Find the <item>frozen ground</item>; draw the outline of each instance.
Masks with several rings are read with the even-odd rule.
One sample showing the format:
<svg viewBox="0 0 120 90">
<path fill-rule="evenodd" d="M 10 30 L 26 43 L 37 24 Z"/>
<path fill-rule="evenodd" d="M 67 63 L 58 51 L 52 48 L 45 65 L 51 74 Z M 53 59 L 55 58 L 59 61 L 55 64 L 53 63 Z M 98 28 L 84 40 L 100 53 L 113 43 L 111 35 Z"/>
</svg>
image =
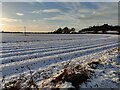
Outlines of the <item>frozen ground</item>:
<svg viewBox="0 0 120 90">
<path fill-rule="evenodd" d="M 80 35 L 76 34 L 77 35 L 63 35 L 43 34 L 33 34 L 26 36 L 24 36 L 20 34 L 3 34 L 1 44 L 2 44 L 1 48 L 2 48 L 0 56 L 1 56 L 1 62 L 0 69 L 2 74 L 0 77 L 1 82 L 4 76 L 6 81 L 17 78 L 20 74 L 24 74 L 28 79 L 29 77 L 29 73 L 28 66 L 34 73 L 36 83 L 37 82 L 41 82 L 39 81 L 46 79 L 44 78 L 49 78 L 55 75 L 60 72 L 63 68 L 64 64 L 71 60 L 71 64 L 74 62 L 75 65 L 80 64 L 84 62 L 88 62 L 92 60 L 93 59 L 103 58 L 102 61 L 103 63 L 107 62 L 108 64 L 109 65 L 104 64 L 105 66 L 101 68 L 96 69 L 95 72 L 96 75 L 101 75 L 101 74 L 105 77 L 101 77 L 95 76 L 97 77 L 92 77 L 91 81 L 86 84 L 82 83 L 81 87 L 85 88 L 96 87 L 105 87 L 104 82 L 105 80 L 105 84 L 107 81 L 108 83 L 106 87 L 110 88 L 112 84 L 115 89 L 119 85 L 115 83 L 114 86 L 111 82 L 109 85 L 110 80 L 114 80 L 115 81 L 118 77 L 114 75 L 114 71 L 118 70 L 120 68 L 119 65 L 113 65 L 115 62 L 114 60 L 116 59 L 117 55 L 116 51 L 117 50 L 118 42 L 118 36 L 114 35 L 83 35 L 85 34 Z M 109 63 L 111 59 L 112 57 L 112 62 L 113 69 L 111 69 Z M 112 49 L 116 49 L 112 53 L 107 53 Z M 98 86 L 94 83 L 90 84 L 93 82 L 98 82 Z M 62 85 L 65 87 L 69 83 Z M 101 78 L 105 78 L 103 82 L 102 80 L 104 79 Z M 105 73 L 100 73 L 104 71 Z M 107 68 L 108 69 L 103 69 L 103 68 Z M 103 85 L 99 83 L 103 83 Z"/>
<path fill-rule="evenodd" d="M 118 48 L 113 48 L 106 50 L 99 53 L 96 53 L 91 55 L 85 56 L 71 60 L 71 62 L 69 66 L 67 67 L 69 68 L 76 67 L 74 66 L 80 65 L 85 66 L 87 67 L 87 63 L 91 62 L 92 61 L 100 60 L 101 61 L 99 65 L 97 67 L 94 63 L 93 67 L 95 68 L 88 67 L 88 69 L 92 71 L 93 72 L 89 79 L 85 83 L 78 85 L 80 86 L 80 90 L 82 90 L 84 88 L 109 88 L 111 89 L 120 88 L 120 78 L 119 80 L 120 74 L 120 65 L 118 64 L 116 64 L 116 59 L 118 59 L 120 60 L 120 56 L 119 58 L 117 57 L 118 55 Z M 58 69 L 55 71 L 59 73 L 57 74 L 55 74 L 48 77 L 50 78 L 41 80 L 40 81 L 38 85 L 41 87 L 39 88 L 49 88 L 47 87 L 54 88 L 74 88 L 70 82 L 63 82 L 65 83 L 60 82 L 56 85 L 52 86 L 51 82 L 54 78 L 55 77 L 61 72 L 59 71 L 63 72 L 64 67 L 65 63 L 66 63 L 68 62 L 63 62 L 61 65 L 60 63 L 54 66 L 55 67 L 50 69 L 47 71 L 51 72 L 56 69 Z M 46 74 L 49 75 L 49 73 Z"/>
</svg>

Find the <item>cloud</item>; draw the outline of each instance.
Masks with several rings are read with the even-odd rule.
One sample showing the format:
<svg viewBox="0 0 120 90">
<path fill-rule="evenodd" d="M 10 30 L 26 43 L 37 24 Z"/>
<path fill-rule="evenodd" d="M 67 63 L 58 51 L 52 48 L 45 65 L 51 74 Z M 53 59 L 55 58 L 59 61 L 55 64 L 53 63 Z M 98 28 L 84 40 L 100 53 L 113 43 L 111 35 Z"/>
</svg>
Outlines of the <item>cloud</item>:
<svg viewBox="0 0 120 90">
<path fill-rule="evenodd" d="M 36 13 L 37 14 L 42 12 L 42 10 L 35 10 L 37 11 L 32 11 L 32 13 Z"/>
<path fill-rule="evenodd" d="M 32 22 L 41 22 L 43 21 L 38 19 L 38 20 L 33 19 L 35 20 L 32 20 Z"/>
<path fill-rule="evenodd" d="M 117 3 L 99 3 L 94 2 L 90 3 L 89 1 L 89 3 L 83 2 L 85 3 L 77 2 L 59 2 L 55 4 L 50 3 L 50 7 L 49 4 L 44 3 L 43 7 L 39 9 L 35 9 L 34 6 L 36 7 L 37 6 L 36 3 L 29 3 L 33 5 L 34 4 L 29 10 L 24 11 L 24 8 L 22 12 L 26 12 L 26 16 L 28 17 L 25 17 L 24 16 L 20 19 L 25 22 L 22 22 L 26 24 L 26 22 L 30 24 L 29 26 L 38 25 L 45 26 L 45 28 L 48 24 L 48 27 L 65 27 L 63 26 L 74 27 L 80 29 L 91 26 L 99 24 L 100 25 L 106 23 L 114 25 L 118 22 L 117 16 L 118 18 L 117 10 L 118 12 L 118 7 Z M 16 22 L 21 20 L 17 19 L 11 18 L 3 18 L 3 21 L 10 22 L 15 22 L 17 24 Z M 58 8 L 51 9 L 50 9 L 52 5 L 57 5 L 53 7 L 57 7 Z M 45 7 L 46 4 L 47 10 Z M 53 30 L 51 29 L 47 28 L 50 30 Z M 42 15 L 39 15 L 40 13 Z M 20 12 L 19 15 L 21 14 Z M 5 14 L 8 15 L 10 14 Z M 12 14 L 11 16 L 13 17 Z M 30 22 L 28 21 L 31 20 Z M 58 5 L 58 7 L 56 6 Z M 18 14 L 17 12 L 16 14 Z M 38 15 L 36 15 L 37 13 Z M 34 11 L 31 11 L 32 10 Z M 35 14 L 32 14 L 33 13 Z M 28 13 L 28 16 L 27 15 Z"/>
<path fill-rule="evenodd" d="M 62 23 L 60 25 L 64 26 L 67 25 L 70 27 L 71 26 L 76 27 L 80 29 L 82 29 L 82 28 L 91 26 L 96 25 L 99 23 L 99 25 L 106 23 L 113 25 L 115 25 L 118 21 L 118 13 L 117 15 L 118 11 L 118 8 L 117 3 L 94 3 L 90 4 L 88 3 L 87 5 L 89 4 L 90 6 L 90 8 L 92 4 L 93 6 L 97 8 L 91 8 L 90 9 L 88 5 L 86 8 L 86 3 L 82 4 L 84 3 L 78 3 L 80 2 L 76 3 L 77 2 L 73 3 L 68 3 L 70 2 L 66 3 L 67 2 L 63 3 L 62 4 L 61 6 L 65 8 L 67 8 L 67 10 L 65 11 L 61 11 L 61 13 L 53 17 L 53 16 L 48 18 L 44 18 L 44 20 L 49 21 L 53 21 L 53 25 L 54 24 L 55 24 L 54 22 L 59 23 L 57 22 L 61 23 L 58 21 L 62 21 Z"/>
<path fill-rule="evenodd" d="M 35 5 L 35 3 L 33 2 L 26 2 L 31 5 Z"/>
<path fill-rule="evenodd" d="M 61 16 L 57 16 L 49 18 L 44 18 L 44 20 L 66 20 Z"/>
<path fill-rule="evenodd" d="M 48 13 L 55 12 L 60 12 L 60 10 L 58 9 L 46 9 L 48 10 L 44 10 L 42 11 Z"/>
<path fill-rule="evenodd" d="M 22 13 L 16 13 L 16 15 L 21 16 L 25 15 Z"/>
<path fill-rule="evenodd" d="M 8 18 L 0 18 L 2 22 L 20 22 L 22 20 L 18 19 Z"/>
<path fill-rule="evenodd" d="M 61 26 L 65 27 L 63 26 L 74 27 L 79 29 L 83 29 L 82 28 L 91 26 L 96 25 L 99 23 L 99 25 L 106 23 L 114 25 L 119 21 L 117 21 L 118 13 L 117 15 L 118 8 L 117 3 L 113 3 L 107 2 L 108 3 L 92 2 L 86 3 L 85 1 L 84 3 L 78 2 L 61 2 L 63 3 L 58 3 L 57 2 L 58 6 L 62 6 L 58 9 L 46 9 L 33 11 L 32 13 L 39 13 L 37 14 L 41 13 L 45 13 L 45 15 L 43 14 L 43 15 L 40 22 L 44 22 L 46 24 L 56 26 Z M 60 12 L 58 13 L 53 14 L 55 15 L 48 14 L 52 12 Z M 38 23 L 38 20 L 34 20 L 34 22 Z M 47 16 L 46 14 L 47 12 Z"/>
<path fill-rule="evenodd" d="M 60 12 L 60 10 L 58 9 L 45 9 L 43 10 L 36 10 L 31 12 L 34 13 L 38 13 L 36 14 L 41 13 L 53 13 Z"/>
<path fill-rule="evenodd" d="M 69 16 L 71 15 L 70 19 L 71 18 L 73 18 L 77 20 L 78 21 L 83 20 L 83 19 L 88 21 L 89 20 L 100 20 L 98 19 L 102 20 L 117 19 L 117 17 L 118 13 L 117 15 L 118 8 L 117 3 L 109 3 L 111 2 L 107 3 L 91 3 L 93 4 L 87 3 L 88 4 L 84 3 L 80 3 L 74 2 L 76 3 L 62 3 L 64 4 L 63 6 L 71 10 L 68 11 L 70 12 L 65 13 L 67 12 L 64 12 L 63 15 L 69 15 Z M 91 5 L 97 8 L 90 8 L 89 9 L 89 4 L 90 6 L 91 7 Z M 88 5 L 87 7 L 85 6 Z"/>
<path fill-rule="evenodd" d="M 119 2 L 119 0 L 4 0 L 4 2 Z M 2 1 L 1 0 L 1 2 L 2 2 Z"/>
</svg>

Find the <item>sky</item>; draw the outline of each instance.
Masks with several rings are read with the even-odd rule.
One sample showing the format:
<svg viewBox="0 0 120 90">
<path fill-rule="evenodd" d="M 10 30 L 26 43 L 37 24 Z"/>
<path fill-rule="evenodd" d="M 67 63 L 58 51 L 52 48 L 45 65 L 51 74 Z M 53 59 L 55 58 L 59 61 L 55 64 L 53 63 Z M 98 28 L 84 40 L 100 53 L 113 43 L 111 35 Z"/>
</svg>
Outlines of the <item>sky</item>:
<svg viewBox="0 0 120 90">
<path fill-rule="evenodd" d="M 95 25 L 101 25 L 105 23 L 107 23 L 111 25 L 117 25 L 118 23 L 118 3 L 116 2 L 3 2 L 2 5 L 2 17 L 0 18 L 1 22 L 0 24 L 1 28 L 2 31 L 6 31 L 23 32 L 24 30 L 24 26 L 26 26 L 28 32 L 50 32 L 55 30 L 59 28 L 59 27 L 63 28 L 67 26 L 67 27 L 72 28 L 72 27 L 76 28 L 76 31 L 80 30 L 87 27 Z"/>
</svg>

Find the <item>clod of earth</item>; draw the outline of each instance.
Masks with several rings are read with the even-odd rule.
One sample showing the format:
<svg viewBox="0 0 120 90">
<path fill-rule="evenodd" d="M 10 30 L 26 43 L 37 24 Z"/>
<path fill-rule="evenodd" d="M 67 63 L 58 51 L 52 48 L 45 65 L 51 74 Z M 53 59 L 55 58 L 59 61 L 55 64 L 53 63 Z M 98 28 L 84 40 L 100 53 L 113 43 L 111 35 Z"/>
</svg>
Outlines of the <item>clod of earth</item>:
<svg viewBox="0 0 120 90">
<path fill-rule="evenodd" d="M 99 60 L 94 60 L 96 61 L 92 61 L 87 64 L 93 69 L 97 69 L 98 65 L 102 65 L 101 61 Z"/>
<path fill-rule="evenodd" d="M 77 90 L 79 87 L 79 85 L 87 81 L 89 78 L 90 73 L 89 73 L 88 69 L 83 67 L 79 65 L 75 67 L 74 68 L 64 69 L 64 71 L 57 76 L 52 79 L 51 82 L 52 84 L 51 85 L 55 86 L 59 83 L 62 82 L 62 83 L 66 82 L 70 82 Z M 47 85 L 46 83 L 45 85 Z M 56 86 L 55 88 L 57 88 Z"/>
<path fill-rule="evenodd" d="M 98 69 L 96 68 L 100 65 L 102 65 L 101 60 L 92 60 L 91 62 L 87 63 L 85 63 L 87 64 L 83 66 L 79 65 L 78 65 L 74 67 L 68 67 L 63 70 L 63 72 L 62 72 L 58 75 L 50 79 L 48 81 L 50 80 L 50 83 L 47 82 L 42 85 L 42 88 L 44 88 L 44 85 L 48 87 L 52 85 L 52 88 L 56 89 L 59 88 L 60 85 L 57 85 L 63 83 L 64 84 L 66 82 L 70 82 L 72 85 L 73 87 L 74 85 L 75 89 L 79 89 L 81 87 L 79 87 L 82 83 L 86 83 L 90 78 L 90 76 L 95 72 L 88 69 L 90 69 L 90 68 L 94 69 Z"/>
</svg>

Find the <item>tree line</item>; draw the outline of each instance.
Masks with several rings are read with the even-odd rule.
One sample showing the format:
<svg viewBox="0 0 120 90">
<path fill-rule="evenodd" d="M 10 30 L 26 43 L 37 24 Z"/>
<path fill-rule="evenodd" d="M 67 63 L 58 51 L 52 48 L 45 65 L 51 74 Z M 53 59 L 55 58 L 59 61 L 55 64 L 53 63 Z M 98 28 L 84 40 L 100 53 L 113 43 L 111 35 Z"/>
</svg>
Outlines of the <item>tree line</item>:
<svg viewBox="0 0 120 90">
<path fill-rule="evenodd" d="M 75 30 L 75 28 L 71 28 L 71 29 L 67 27 L 63 28 L 64 29 L 60 28 L 59 28 L 52 33 L 57 34 L 71 34 L 76 33 Z"/>
<path fill-rule="evenodd" d="M 82 29 L 83 30 L 76 31 L 76 29 L 74 28 L 70 28 L 66 27 L 62 29 L 63 28 L 59 28 L 53 32 L 50 33 L 57 34 L 81 34 L 86 33 L 99 34 L 99 33 L 104 34 L 111 33 L 120 34 L 120 26 L 114 26 L 106 24 L 103 25 L 99 26 L 94 26 Z"/>
<path fill-rule="evenodd" d="M 106 24 L 99 26 L 95 26 L 83 29 L 78 32 L 79 33 L 96 33 L 94 34 L 101 33 L 105 34 L 110 33 L 116 33 L 120 34 L 120 26 L 114 26 Z"/>
<path fill-rule="evenodd" d="M 120 26 L 114 26 L 106 24 L 99 26 L 91 26 L 87 28 L 82 29 L 78 31 L 76 31 L 76 30 L 73 26 L 73 28 L 64 27 L 66 28 L 59 28 L 55 30 L 52 32 L 26 32 L 26 34 L 85 34 L 89 33 L 96 34 L 110 34 L 108 33 L 113 34 L 120 34 Z M 25 32 L 5 32 L 4 31 L 0 32 L 1 33 L 18 33 L 22 34 Z"/>
</svg>

